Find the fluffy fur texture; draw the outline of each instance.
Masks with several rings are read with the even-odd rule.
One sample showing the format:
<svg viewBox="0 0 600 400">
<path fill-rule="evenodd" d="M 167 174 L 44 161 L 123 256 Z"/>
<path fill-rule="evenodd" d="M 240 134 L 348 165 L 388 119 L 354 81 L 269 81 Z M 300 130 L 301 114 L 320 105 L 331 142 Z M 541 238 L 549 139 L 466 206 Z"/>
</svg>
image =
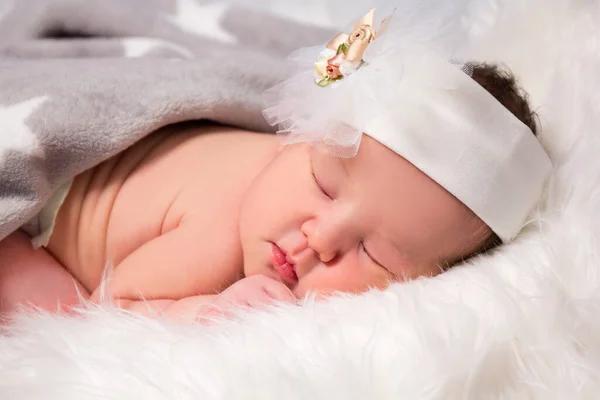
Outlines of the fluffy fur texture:
<svg viewBox="0 0 600 400">
<path fill-rule="evenodd" d="M 483 60 L 504 60 L 528 88 L 542 124 L 542 140 L 554 158 L 556 172 L 549 187 L 545 205 L 519 241 L 436 278 L 395 285 L 385 292 L 371 292 L 361 296 L 337 298 L 322 304 L 308 300 L 303 307 L 284 305 L 266 312 L 244 312 L 239 319 L 208 326 L 181 326 L 158 319 L 147 319 L 109 308 L 82 309 L 80 318 L 24 314 L 0 339 L 0 399 L 334 399 L 507 399 L 592 399 L 600 393 L 600 204 L 600 62 L 597 49 L 599 36 L 593 23 L 599 18 L 597 1 L 523 0 L 510 2 L 474 0 L 466 20 L 475 21 L 474 36 L 495 25 L 491 38 L 479 49 Z"/>
</svg>

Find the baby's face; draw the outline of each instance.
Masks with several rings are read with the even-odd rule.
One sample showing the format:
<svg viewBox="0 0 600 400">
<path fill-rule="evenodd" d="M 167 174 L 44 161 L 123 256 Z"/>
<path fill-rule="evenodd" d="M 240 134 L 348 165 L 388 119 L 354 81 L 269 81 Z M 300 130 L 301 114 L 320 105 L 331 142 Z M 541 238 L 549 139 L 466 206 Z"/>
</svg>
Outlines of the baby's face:
<svg viewBox="0 0 600 400">
<path fill-rule="evenodd" d="M 240 231 L 244 260 L 244 275 L 264 274 L 282 281 L 300 297 L 311 291 L 322 293 L 337 291 L 358 293 L 373 287 L 384 288 L 391 282 L 424 275 L 433 276 L 441 271 L 442 261 L 475 251 L 479 237 L 485 235 L 487 227 L 469 210 L 452 195 L 403 158 L 368 136 L 364 135 L 357 157 L 349 159 L 336 158 L 305 144 L 285 146 L 265 169 L 256 178 L 243 201 L 240 218 Z"/>
</svg>

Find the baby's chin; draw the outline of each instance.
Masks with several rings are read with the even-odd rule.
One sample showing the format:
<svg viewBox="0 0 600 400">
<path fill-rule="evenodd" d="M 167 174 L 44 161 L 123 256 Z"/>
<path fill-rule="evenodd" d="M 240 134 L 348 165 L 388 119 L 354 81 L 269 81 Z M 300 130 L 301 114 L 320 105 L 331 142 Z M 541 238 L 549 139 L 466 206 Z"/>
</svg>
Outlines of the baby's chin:
<svg viewBox="0 0 600 400">
<path fill-rule="evenodd" d="M 248 262 L 244 262 L 244 265 L 242 271 L 244 277 L 259 275 L 263 275 L 275 280 L 279 281 L 285 284 L 282 280 L 278 275 L 274 269 L 267 264 L 262 264 L 252 261 L 254 260 L 249 260 Z M 291 287 L 290 290 L 294 290 Z"/>
</svg>

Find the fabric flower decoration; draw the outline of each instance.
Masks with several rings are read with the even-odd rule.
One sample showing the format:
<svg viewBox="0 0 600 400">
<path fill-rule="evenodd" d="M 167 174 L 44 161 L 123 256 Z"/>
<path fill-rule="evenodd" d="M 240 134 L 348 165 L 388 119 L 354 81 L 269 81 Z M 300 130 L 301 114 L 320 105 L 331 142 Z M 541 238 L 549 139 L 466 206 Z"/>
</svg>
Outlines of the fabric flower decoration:
<svg viewBox="0 0 600 400">
<path fill-rule="evenodd" d="M 365 64 L 363 57 L 365 51 L 368 46 L 376 37 L 376 33 L 374 27 L 374 14 L 375 10 L 373 9 L 354 25 L 353 31 L 348 35 L 344 33 L 340 33 L 332 39 L 324 50 L 320 52 L 315 63 L 315 81 L 318 86 L 325 87 L 350 75 L 355 72 Z M 383 20 L 381 30 L 385 30 L 387 21 Z"/>
</svg>

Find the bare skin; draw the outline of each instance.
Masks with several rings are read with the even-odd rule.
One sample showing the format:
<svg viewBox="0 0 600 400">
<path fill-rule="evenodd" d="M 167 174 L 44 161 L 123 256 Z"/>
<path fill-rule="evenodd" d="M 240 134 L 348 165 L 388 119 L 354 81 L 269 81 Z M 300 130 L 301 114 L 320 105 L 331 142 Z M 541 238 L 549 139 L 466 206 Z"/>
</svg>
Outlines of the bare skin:
<svg viewBox="0 0 600 400">
<path fill-rule="evenodd" d="M 236 303 L 253 306 L 273 299 L 291 301 L 313 291 L 326 294 L 335 291 L 360 292 L 373 287 L 385 288 L 390 282 L 440 273 L 439 261 L 453 254 L 472 251 L 487 228 L 463 204 L 405 160 L 366 135 L 356 158 L 347 160 L 336 159 L 303 144 L 281 148 L 278 137 L 226 127 L 206 125 L 180 125 L 161 130 L 100 165 L 77 176 L 58 216 L 48 248 L 35 250 L 24 245 L 29 239 L 19 231 L 0 243 L 0 261 L 12 253 L 11 269 L 0 264 L 2 311 L 9 312 L 18 304 L 28 303 L 47 309 L 56 309 L 56 300 L 69 307 L 78 291 L 95 303 L 100 300 L 100 284 L 106 266 L 113 267 L 108 291 L 120 306 L 144 313 L 163 311 L 177 319 L 191 319 L 207 304 L 223 306 Z M 293 276 L 283 274 L 273 265 L 273 245 L 279 246 L 293 267 Z M 33 264 L 62 283 L 46 285 L 37 272 L 15 274 Z M 28 294 L 35 287 L 39 288 L 39 297 Z"/>
<path fill-rule="evenodd" d="M 129 299 L 181 298 L 198 294 L 216 294 L 240 278 L 243 262 L 237 230 L 238 210 L 247 186 L 270 159 L 278 147 L 272 137 L 219 127 L 203 127 L 170 135 L 159 132 L 136 145 L 124 153 L 77 177 L 69 195 L 60 211 L 48 249 L 91 294 L 92 300 L 96 300 L 101 277 L 107 262 L 114 267 L 112 291 L 115 297 Z"/>
</svg>

